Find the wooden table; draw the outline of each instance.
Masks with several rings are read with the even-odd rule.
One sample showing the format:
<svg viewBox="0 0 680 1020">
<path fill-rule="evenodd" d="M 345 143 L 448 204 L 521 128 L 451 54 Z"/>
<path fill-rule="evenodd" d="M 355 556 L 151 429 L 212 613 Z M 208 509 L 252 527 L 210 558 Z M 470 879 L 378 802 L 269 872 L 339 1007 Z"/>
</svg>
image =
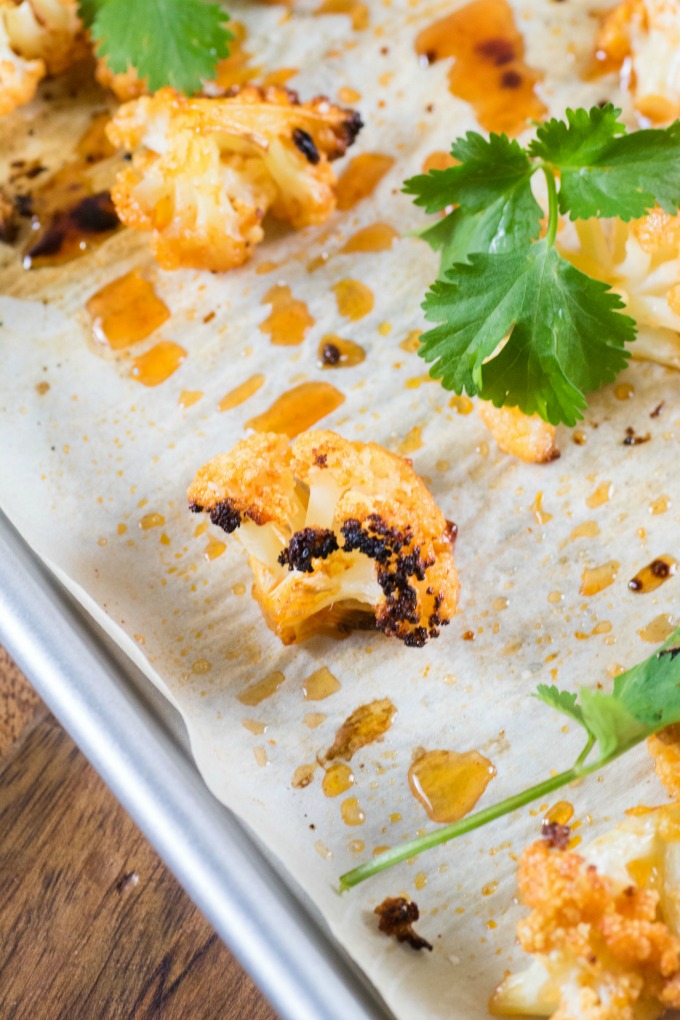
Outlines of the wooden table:
<svg viewBox="0 0 680 1020">
<path fill-rule="evenodd" d="M 274 1013 L 84 758 L 5 653 L 0 648 L 0 1019 L 14 1020 L 275 1020 Z"/>
</svg>

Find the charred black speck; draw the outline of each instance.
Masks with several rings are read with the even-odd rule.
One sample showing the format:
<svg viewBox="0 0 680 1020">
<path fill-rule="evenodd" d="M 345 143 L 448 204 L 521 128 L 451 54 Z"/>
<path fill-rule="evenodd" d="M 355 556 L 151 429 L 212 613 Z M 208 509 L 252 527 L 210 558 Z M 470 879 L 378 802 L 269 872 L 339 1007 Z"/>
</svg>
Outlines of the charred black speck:
<svg viewBox="0 0 680 1020">
<path fill-rule="evenodd" d="M 403 897 L 391 898 L 387 897 L 373 912 L 379 916 L 379 930 L 387 935 L 392 936 L 399 942 L 405 942 L 415 950 L 427 949 L 432 952 L 432 945 L 414 931 L 412 925 L 420 916 L 419 908 L 415 902 L 407 900 Z"/>
<path fill-rule="evenodd" d="M 67 238 L 75 233 L 83 235 L 95 235 L 111 232 L 121 225 L 109 192 L 104 191 L 84 198 L 70 209 L 59 211 L 55 213 L 46 229 L 31 248 L 27 252 L 25 258 L 25 266 L 30 267 L 33 261 L 42 257 L 57 255 L 61 250 Z"/>
<path fill-rule="evenodd" d="M 234 508 L 232 500 L 226 499 L 215 504 L 209 512 L 212 523 L 222 528 L 228 534 L 233 533 L 241 524 L 242 520 L 240 512 Z"/>
<path fill-rule="evenodd" d="M 542 824 L 541 835 L 549 847 L 560 850 L 566 850 L 570 839 L 570 827 L 553 821 L 544 820 Z"/>
<path fill-rule="evenodd" d="M 310 134 L 301 128 L 295 128 L 292 134 L 293 142 L 298 149 L 304 156 L 310 164 L 315 165 L 319 163 L 320 159 L 320 155 L 314 140 Z"/>
<path fill-rule="evenodd" d="M 516 57 L 515 48 L 511 40 L 504 37 L 493 37 L 478 44 L 475 48 L 478 53 L 488 59 L 497 66 L 502 66 L 513 61 Z"/>
<path fill-rule="evenodd" d="M 349 115 L 343 126 L 344 140 L 347 148 L 353 145 L 359 133 L 365 125 L 358 110 L 347 111 Z"/>
<path fill-rule="evenodd" d="M 399 554 L 404 546 L 409 546 L 412 540 L 410 529 L 406 528 L 403 532 L 398 529 L 388 527 L 378 514 L 371 514 L 366 518 L 365 527 L 358 519 L 348 519 L 342 526 L 341 531 L 345 540 L 344 549 L 348 551 L 358 551 L 380 563 L 384 563 L 393 555 Z"/>
<path fill-rule="evenodd" d="M 288 565 L 289 570 L 296 570 L 309 573 L 313 572 L 313 559 L 325 559 L 340 548 L 335 533 L 328 529 L 306 528 L 293 535 L 287 548 L 282 551 L 278 558 L 278 562 L 283 566 Z"/>
<path fill-rule="evenodd" d="M 514 70 L 507 70 L 502 74 L 500 82 L 502 88 L 511 89 L 517 89 L 521 87 L 523 80 L 521 74 Z"/>
<path fill-rule="evenodd" d="M 651 440 L 651 435 L 648 433 L 642 436 L 637 435 L 632 427 L 626 427 L 626 435 L 623 441 L 623 445 L 630 446 L 635 446 L 643 444 Z"/>
<path fill-rule="evenodd" d="M 341 351 L 334 343 L 329 342 L 324 345 L 322 353 L 322 363 L 325 365 L 333 366 L 338 364 L 341 359 Z"/>
</svg>

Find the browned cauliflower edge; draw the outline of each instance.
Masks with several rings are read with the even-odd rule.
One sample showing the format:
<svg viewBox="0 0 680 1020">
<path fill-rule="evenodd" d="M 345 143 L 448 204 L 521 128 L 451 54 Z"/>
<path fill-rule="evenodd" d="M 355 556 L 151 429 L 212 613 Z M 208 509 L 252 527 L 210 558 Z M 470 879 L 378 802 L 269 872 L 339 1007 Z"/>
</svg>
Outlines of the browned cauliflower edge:
<svg viewBox="0 0 680 1020">
<path fill-rule="evenodd" d="M 676 723 L 665 728 L 648 738 L 647 744 L 648 750 L 653 760 L 657 776 L 666 789 L 674 799 L 680 801 L 680 724 Z"/>
<path fill-rule="evenodd" d="M 528 416 L 516 407 L 496 407 L 490 402 L 480 400 L 477 405 L 479 416 L 492 435 L 501 450 L 529 463 L 550 463 L 559 458 L 560 454 L 555 442 L 555 427 L 544 421 L 537 415 Z"/>
<path fill-rule="evenodd" d="M 244 264 L 264 235 L 262 222 L 267 212 L 297 228 L 323 223 L 335 208 L 335 177 L 329 162 L 343 155 L 363 125 L 356 111 L 339 107 L 321 96 L 302 104 L 295 93 L 282 87 L 245 85 L 220 96 L 185 98 L 169 87 L 122 105 L 107 130 L 114 145 L 133 152 L 132 164 L 120 173 L 111 194 L 119 216 L 128 227 L 151 232 L 151 246 L 157 261 L 166 269 L 185 267 L 222 271 Z"/>
<path fill-rule="evenodd" d="M 676 805 L 656 809 L 636 809 L 628 813 L 625 821 L 579 853 L 554 848 L 554 842 L 543 840 L 528 847 L 521 856 L 518 868 L 519 899 L 530 908 L 530 915 L 519 922 L 517 932 L 521 948 L 535 957 L 527 970 L 506 976 L 489 1003 L 493 1016 L 539 1015 L 558 1020 L 651 1020 L 680 1005 L 680 809 Z"/>
<path fill-rule="evenodd" d="M 285 644 L 297 643 L 317 633 L 347 634 L 351 628 L 373 626 L 415 648 L 438 636 L 455 612 L 460 589 L 452 555 L 452 529 L 408 461 L 374 443 L 351 442 L 330 431 L 317 430 L 305 432 L 290 444 L 289 437 L 271 433 L 253 435 L 239 442 L 230 453 L 219 455 L 201 468 L 188 491 L 189 507 L 195 512 L 204 512 L 228 534 L 235 532 L 249 554 L 254 577 L 253 592 L 268 625 Z"/>
</svg>

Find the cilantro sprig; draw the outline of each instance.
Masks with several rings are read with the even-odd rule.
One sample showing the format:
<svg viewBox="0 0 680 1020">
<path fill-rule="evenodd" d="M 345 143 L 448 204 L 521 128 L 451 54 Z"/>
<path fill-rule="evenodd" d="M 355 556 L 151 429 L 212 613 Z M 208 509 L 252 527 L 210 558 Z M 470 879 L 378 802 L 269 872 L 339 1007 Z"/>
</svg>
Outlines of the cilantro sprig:
<svg viewBox="0 0 680 1020">
<path fill-rule="evenodd" d="M 212 78 L 218 61 L 229 55 L 229 42 L 233 37 L 226 27 L 229 17 L 219 4 L 199 0 L 124 0 L 79 0 L 80 17 L 91 32 L 99 56 L 105 56 L 112 71 L 122 74 L 132 66 L 153 92 L 166 84 L 188 94 L 200 90 L 203 81 Z"/>
<path fill-rule="evenodd" d="M 625 221 L 642 216 L 656 205 L 673 214 L 680 203 L 680 121 L 668 127 L 627 133 L 618 109 L 610 106 L 566 111 L 566 120 L 553 119 L 538 127 L 535 139 L 525 148 L 503 135 L 482 136 L 472 131 L 452 144 L 451 153 L 458 165 L 407 179 L 404 189 L 427 213 L 448 213 L 420 234 L 440 255 L 440 275 L 426 295 L 423 306 L 427 320 L 437 325 L 422 335 L 418 354 L 433 365 L 429 373 L 447 389 L 481 396 L 499 406 L 510 405 L 551 422 L 572 425 L 583 416 L 587 393 L 613 380 L 630 359 L 629 345 L 636 337 L 635 321 L 623 313 L 623 300 L 605 284 L 574 268 L 555 248 L 559 213 L 573 220 L 615 216 Z M 548 211 L 546 236 L 539 241 L 543 211 L 532 190 L 532 178 L 540 170 L 547 185 Z"/>
<path fill-rule="evenodd" d="M 438 828 L 423 836 L 396 846 L 340 877 L 340 890 L 345 891 L 400 862 L 477 829 L 538 799 L 543 799 L 554 791 L 601 769 L 662 728 L 680 721 L 680 626 L 650 657 L 617 677 L 610 695 L 582 686 L 577 694 L 553 686 L 539 685 L 534 696 L 578 724 L 586 733 L 586 744 L 572 767 L 494 805 L 451 824 Z M 594 746 L 598 749 L 596 757 L 590 761 Z"/>
</svg>

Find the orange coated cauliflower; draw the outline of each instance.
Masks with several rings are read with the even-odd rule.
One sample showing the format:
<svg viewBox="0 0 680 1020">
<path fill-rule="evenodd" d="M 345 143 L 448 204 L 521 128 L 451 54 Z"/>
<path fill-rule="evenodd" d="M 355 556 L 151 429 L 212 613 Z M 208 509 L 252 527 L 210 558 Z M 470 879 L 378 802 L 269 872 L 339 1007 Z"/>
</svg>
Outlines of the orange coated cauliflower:
<svg viewBox="0 0 680 1020">
<path fill-rule="evenodd" d="M 549 463 L 561 456 L 555 444 L 555 427 L 544 421 L 537 415 L 528 416 L 516 407 L 505 407 L 497 408 L 489 401 L 478 401 L 478 412 L 481 419 L 491 433 L 501 450 L 529 463 Z"/>
<path fill-rule="evenodd" d="M 492 1014 L 504 1016 L 527 1015 L 550 1016 L 554 1020 L 653 1020 L 680 1003 L 680 808 L 675 806 L 651 810 L 639 809 L 628 814 L 626 820 L 579 854 L 552 848 L 546 840 L 529 846 L 520 857 L 518 872 L 519 897 L 532 911 L 518 926 L 518 939 L 523 949 L 536 957 L 526 971 L 506 977 L 490 1001 Z"/>
<path fill-rule="evenodd" d="M 38 84 L 45 74 L 59 73 L 87 53 L 81 22 L 78 17 L 75 0 L 22 0 L 18 4 L 12 0 L 0 0 L 0 117 L 33 99 Z"/>
<path fill-rule="evenodd" d="M 616 64 L 630 57 L 630 67 L 626 71 L 635 99 L 635 105 L 643 116 L 656 123 L 669 122 L 680 115 L 680 7 L 676 0 L 625 0 L 604 17 L 597 41 L 598 52 Z"/>
<path fill-rule="evenodd" d="M 192 511 L 209 513 L 212 522 L 228 533 L 236 532 L 249 554 L 254 577 L 253 593 L 270 628 L 288 645 L 322 632 L 347 633 L 352 627 L 377 625 L 385 634 L 417 647 L 437 636 L 456 610 L 459 588 L 451 550 L 452 529 L 408 461 L 372 443 L 351 442 L 330 431 L 315 430 L 304 433 L 290 444 L 288 437 L 272 433 L 252 435 L 201 468 L 187 494 Z"/>
<path fill-rule="evenodd" d="M 122 106 L 107 130 L 113 144 L 134 151 L 133 164 L 120 173 L 111 195 L 121 220 L 132 228 L 151 231 L 153 253 L 164 268 L 190 267 L 222 271 L 244 264 L 263 237 L 262 221 L 267 211 L 298 228 L 323 222 L 335 208 L 335 177 L 329 164 L 352 144 L 362 124 L 358 114 L 319 98 L 301 104 L 295 94 L 279 86 L 266 88 L 246 85 L 223 96 L 184 98 L 168 87 Z"/>
<path fill-rule="evenodd" d="M 680 724 L 674 724 L 665 728 L 648 738 L 647 744 L 649 752 L 654 762 L 657 777 L 673 798 L 680 801 Z"/>
</svg>

